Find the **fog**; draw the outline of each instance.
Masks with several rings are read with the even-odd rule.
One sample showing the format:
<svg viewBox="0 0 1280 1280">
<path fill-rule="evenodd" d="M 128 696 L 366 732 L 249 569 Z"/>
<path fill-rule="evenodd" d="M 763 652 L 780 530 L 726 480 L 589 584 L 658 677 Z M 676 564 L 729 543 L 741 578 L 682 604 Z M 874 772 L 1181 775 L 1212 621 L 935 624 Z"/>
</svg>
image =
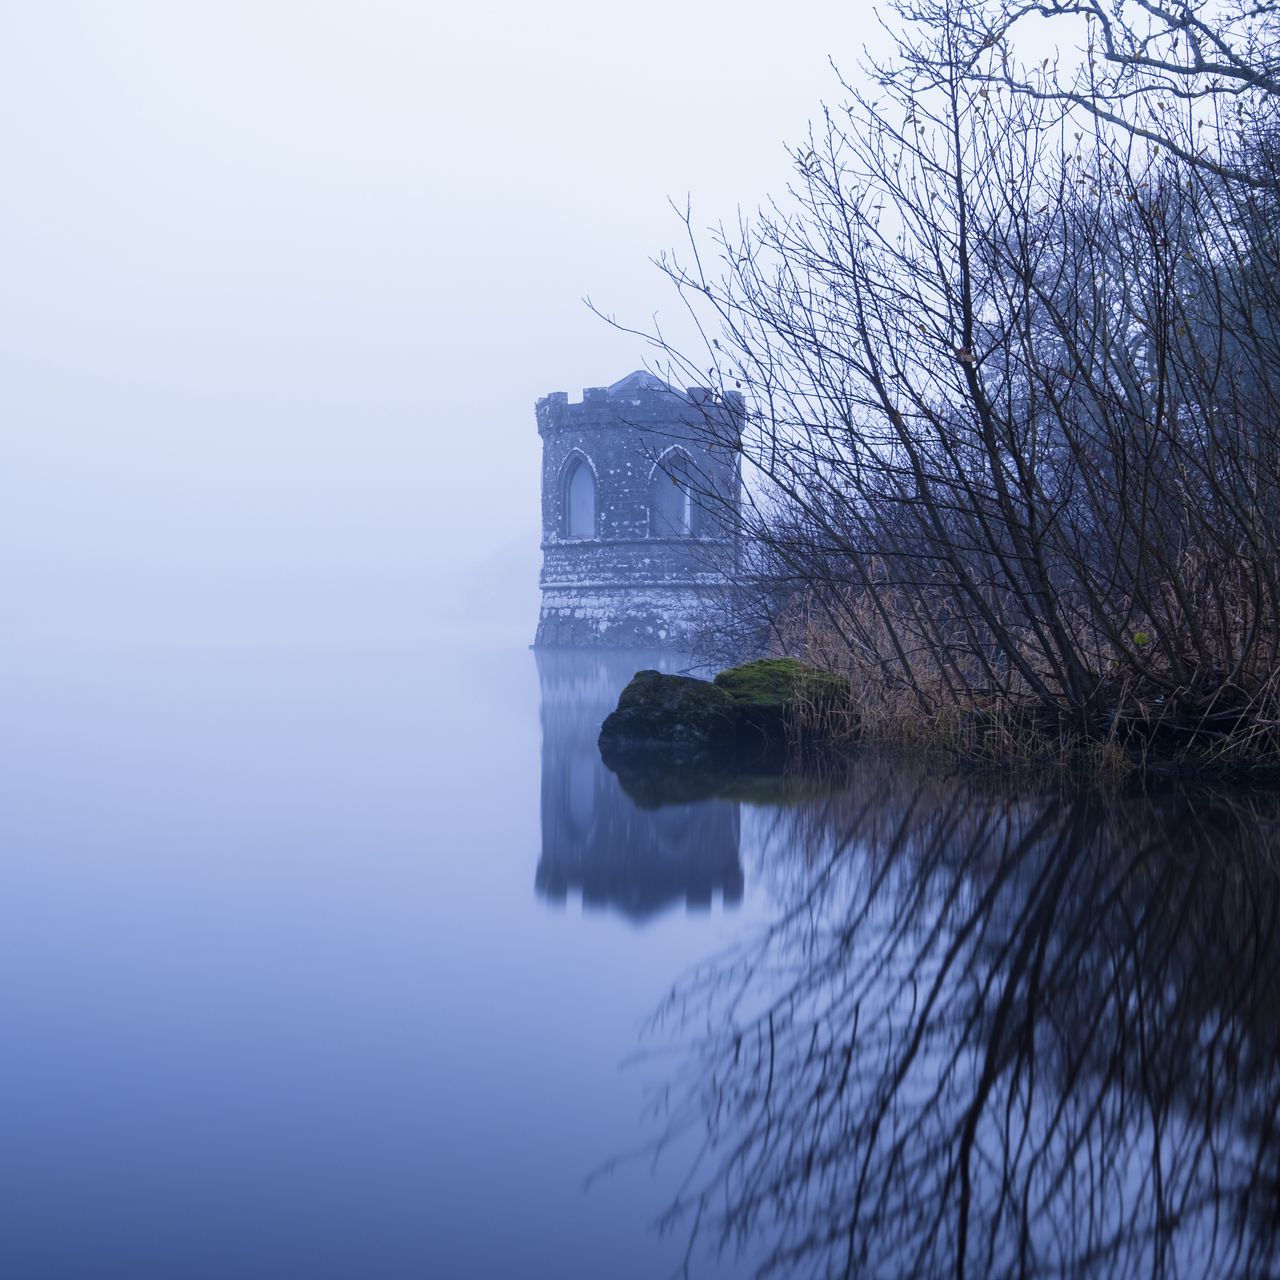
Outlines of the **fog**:
<svg viewBox="0 0 1280 1280">
<path fill-rule="evenodd" d="M 538 556 L 538 445 L 532 402 L 545 392 L 609 383 L 645 361 L 645 348 L 588 313 L 585 294 L 622 319 L 678 324 L 678 305 L 649 258 L 680 238 L 669 200 L 692 195 L 698 223 L 733 216 L 787 181 L 786 149 L 834 85 L 826 55 L 852 61 L 871 24 L 869 10 L 800 0 L 779 23 L 776 5 L 662 0 L 641 10 L 590 3 L 486 3 L 446 12 L 408 0 L 187 4 L 90 1 L 6 6 L 0 25 L 0 153 L 6 197 L 0 205 L 0 390 L 5 452 L 0 491 L 0 566 L 8 638 L 94 637 L 131 643 L 317 638 L 346 631 L 410 636 L 479 626 L 533 634 Z"/>
</svg>

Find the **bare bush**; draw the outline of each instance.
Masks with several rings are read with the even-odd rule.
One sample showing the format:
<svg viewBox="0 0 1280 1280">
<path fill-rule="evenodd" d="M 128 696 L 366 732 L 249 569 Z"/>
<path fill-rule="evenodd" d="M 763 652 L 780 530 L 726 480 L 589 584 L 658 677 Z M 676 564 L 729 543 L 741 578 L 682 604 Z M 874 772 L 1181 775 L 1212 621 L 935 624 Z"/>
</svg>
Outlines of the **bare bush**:
<svg viewBox="0 0 1280 1280">
<path fill-rule="evenodd" d="M 1111 743 L 1248 760 L 1272 757 L 1280 744 L 1280 416 L 1277 399 L 1280 252 L 1269 74 L 1234 85 L 1238 121 L 1211 144 L 1196 119 L 1162 121 L 1164 146 L 1110 120 L 1120 107 L 1098 89 L 1090 110 L 981 63 L 990 5 L 962 3 L 903 10 L 898 59 L 876 73 L 874 99 L 844 83 L 847 105 L 826 111 L 794 157 L 797 176 L 785 200 L 712 234 L 713 253 L 685 217 L 689 248 L 660 262 L 701 328 L 706 352 L 683 355 L 657 340 L 672 373 L 745 393 L 749 410 L 742 435 L 708 423 L 711 446 L 740 452 L 749 494 L 740 530 L 754 557 L 753 590 L 773 645 L 792 644 L 820 618 L 824 657 L 920 724 L 1016 724 L 1038 741 Z M 1154 74 L 1138 57 L 1125 75 Z"/>
</svg>

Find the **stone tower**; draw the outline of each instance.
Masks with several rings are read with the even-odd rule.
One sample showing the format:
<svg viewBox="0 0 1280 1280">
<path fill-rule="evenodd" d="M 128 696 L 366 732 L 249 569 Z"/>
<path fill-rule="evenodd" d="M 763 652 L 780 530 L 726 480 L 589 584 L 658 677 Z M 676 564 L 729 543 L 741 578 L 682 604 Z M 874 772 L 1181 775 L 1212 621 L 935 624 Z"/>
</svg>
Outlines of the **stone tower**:
<svg viewBox="0 0 1280 1280">
<path fill-rule="evenodd" d="M 680 392 L 645 371 L 637 371 L 606 388 L 586 388 L 581 402 L 569 403 L 566 392 L 551 393 L 537 402 L 537 423 L 542 442 L 542 603 L 536 641 L 539 646 L 679 647 L 691 637 L 703 607 L 725 590 L 735 562 L 734 518 L 740 498 L 737 444 L 744 416 L 743 398 L 733 392 L 719 398 L 703 387 Z"/>
</svg>

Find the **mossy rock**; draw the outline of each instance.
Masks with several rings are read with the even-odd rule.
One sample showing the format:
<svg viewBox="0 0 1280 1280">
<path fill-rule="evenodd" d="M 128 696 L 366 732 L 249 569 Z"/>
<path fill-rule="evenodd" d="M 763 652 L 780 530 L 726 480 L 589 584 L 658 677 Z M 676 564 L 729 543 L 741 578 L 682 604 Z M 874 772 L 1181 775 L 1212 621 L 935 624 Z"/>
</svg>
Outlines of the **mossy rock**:
<svg viewBox="0 0 1280 1280">
<path fill-rule="evenodd" d="M 696 754 L 731 749 L 736 735 L 736 703 L 729 693 L 708 681 L 647 670 L 637 672 L 620 696 L 617 708 L 604 720 L 598 742 L 603 753 L 610 753 L 660 750 L 677 754 Z"/>
<path fill-rule="evenodd" d="M 801 736 L 810 736 L 825 714 L 835 712 L 850 714 L 853 700 L 851 687 L 847 679 L 788 657 L 760 659 L 727 669 L 716 676 L 714 683 L 733 697 L 741 733 L 754 734 L 770 742 L 785 742 L 791 729 Z M 815 724 L 795 722 L 796 713 L 811 708 L 817 713 Z"/>
<path fill-rule="evenodd" d="M 694 759 L 713 774 L 732 758 L 732 768 L 768 774 L 782 770 L 789 745 L 809 746 L 847 734 L 852 715 L 852 690 L 847 680 L 789 657 L 758 660 L 722 671 L 713 682 L 648 670 L 638 672 L 620 695 L 617 708 L 605 720 L 598 739 L 601 752 L 611 769 L 622 759 L 655 754 L 681 760 L 686 769 Z M 719 782 L 691 778 L 686 781 L 691 790 L 717 789 Z M 839 733 L 833 735 L 823 717 L 837 712 Z"/>
</svg>

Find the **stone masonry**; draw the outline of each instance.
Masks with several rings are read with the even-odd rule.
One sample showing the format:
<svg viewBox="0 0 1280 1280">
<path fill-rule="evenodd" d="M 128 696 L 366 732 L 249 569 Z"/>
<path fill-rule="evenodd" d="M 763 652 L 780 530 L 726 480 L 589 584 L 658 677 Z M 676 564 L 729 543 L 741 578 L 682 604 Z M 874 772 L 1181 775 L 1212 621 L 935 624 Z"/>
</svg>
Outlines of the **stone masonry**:
<svg viewBox="0 0 1280 1280">
<path fill-rule="evenodd" d="M 535 644 L 539 646 L 684 647 L 716 597 L 724 593 L 735 564 L 734 518 L 741 498 L 737 444 L 744 414 L 742 397 L 733 392 L 719 398 L 703 387 L 680 391 L 639 370 L 607 388 L 586 388 L 581 402 L 570 403 L 565 392 L 552 393 L 537 401 L 537 424 L 543 444 L 541 609 Z"/>
</svg>

